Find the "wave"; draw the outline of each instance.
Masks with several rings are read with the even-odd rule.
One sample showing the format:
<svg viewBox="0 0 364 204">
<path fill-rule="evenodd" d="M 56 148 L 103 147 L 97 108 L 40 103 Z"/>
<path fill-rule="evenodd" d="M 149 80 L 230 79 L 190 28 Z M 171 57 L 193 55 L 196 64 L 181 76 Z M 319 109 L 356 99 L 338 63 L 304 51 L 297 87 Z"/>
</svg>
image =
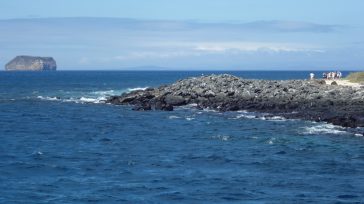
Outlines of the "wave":
<svg viewBox="0 0 364 204">
<path fill-rule="evenodd" d="M 243 118 L 250 119 L 254 119 L 258 117 L 252 114 L 240 114 L 238 115 L 234 118 L 232 119 L 239 119 Z"/>
<path fill-rule="evenodd" d="M 77 98 L 73 97 L 65 98 L 57 97 L 41 96 L 37 96 L 37 98 L 41 100 L 54 101 L 66 102 L 83 103 L 105 103 L 107 98 L 105 97 L 89 98 L 91 97 L 81 97 Z"/>
<path fill-rule="evenodd" d="M 138 87 L 134 88 L 129 88 L 128 87 L 127 92 L 130 92 L 140 90 L 145 90 L 149 87 Z"/>
<path fill-rule="evenodd" d="M 93 95 L 106 96 L 121 95 L 121 94 L 130 92 L 140 90 L 145 90 L 150 87 L 136 87 L 134 88 L 128 88 L 120 90 L 108 90 L 94 91 L 89 93 Z"/>
<path fill-rule="evenodd" d="M 263 115 L 258 113 L 252 112 L 243 111 L 239 111 L 237 112 L 241 114 L 239 114 L 234 117 L 229 119 L 239 119 L 243 118 L 248 119 L 256 119 L 268 121 L 287 121 L 287 119 L 281 116 L 277 116 Z"/>
<path fill-rule="evenodd" d="M 303 132 L 301 133 L 308 135 L 326 134 L 350 134 L 349 132 L 345 131 L 345 129 L 343 127 L 337 126 L 331 124 L 323 123 L 324 124 L 319 124 L 314 126 L 306 127 L 303 128 Z"/>
<path fill-rule="evenodd" d="M 102 96 L 100 97 L 94 98 L 86 97 L 82 97 L 77 99 L 73 99 L 69 100 L 70 102 L 81 103 L 105 103 L 107 99 L 107 98 Z"/>
<path fill-rule="evenodd" d="M 167 118 L 172 119 L 177 119 L 181 118 L 181 117 L 173 115 L 172 115 Z"/>
<path fill-rule="evenodd" d="M 52 101 L 56 101 L 61 99 L 59 97 L 55 97 L 43 96 L 37 96 L 38 99 Z"/>
<path fill-rule="evenodd" d="M 63 92 L 63 91 L 57 94 L 53 94 L 53 96 L 44 96 L 40 95 L 36 97 L 37 99 L 51 101 L 69 102 L 80 103 L 92 103 L 96 104 L 101 103 L 105 103 L 108 97 L 115 95 L 119 95 L 133 91 L 140 90 L 144 90 L 148 88 L 149 87 L 136 87 L 134 88 L 128 88 L 120 90 L 102 90 L 87 92 Z M 27 98 L 31 98 L 33 97 L 29 97 Z"/>
<path fill-rule="evenodd" d="M 281 116 L 261 116 L 263 117 L 259 117 L 259 119 L 269 121 L 286 121 L 287 119 Z"/>
</svg>

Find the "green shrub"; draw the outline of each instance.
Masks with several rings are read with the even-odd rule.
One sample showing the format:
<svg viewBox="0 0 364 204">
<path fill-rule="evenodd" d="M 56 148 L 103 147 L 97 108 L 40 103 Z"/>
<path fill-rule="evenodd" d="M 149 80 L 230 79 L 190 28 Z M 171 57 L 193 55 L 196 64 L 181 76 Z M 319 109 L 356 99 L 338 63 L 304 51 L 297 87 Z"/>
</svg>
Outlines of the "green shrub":
<svg viewBox="0 0 364 204">
<path fill-rule="evenodd" d="M 349 80 L 351 82 L 359 83 L 363 83 L 364 81 L 364 72 L 353 72 L 355 73 L 350 73 L 345 79 Z"/>
</svg>

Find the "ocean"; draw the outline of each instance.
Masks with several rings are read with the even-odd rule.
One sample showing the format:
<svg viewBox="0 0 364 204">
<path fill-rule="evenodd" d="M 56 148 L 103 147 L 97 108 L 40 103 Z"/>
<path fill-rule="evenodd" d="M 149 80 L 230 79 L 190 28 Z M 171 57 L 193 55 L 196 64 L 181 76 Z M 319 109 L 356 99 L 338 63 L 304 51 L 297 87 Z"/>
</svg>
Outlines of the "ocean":
<svg viewBox="0 0 364 204">
<path fill-rule="evenodd" d="M 263 114 L 245 112 L 218 112 L 211 110 L 197 110 L 190 107 L 178 107 L 172 112 L 153 111 L 145 112 L 132 111 L 130 106 L 116 106 L 103 103 L 106 97 L 148 87 L 155 87 L 188 77 L 212 74 L 227 73 L 250 79 L 301 79 L 308 78 L 310 71 L 243 71 L 239 72 L 175 71 L 59 71 L 55 72 L 0 72 L 0 203 L 343 203 L 364 203 L 364 138 L 354 134 L 344 128 L 324 123 L 296 120 L 289 120 L 279 117 L 268 118 Z M 316 76 L 321 76 L 321 72 L 316 72 Z"/>
</svg>

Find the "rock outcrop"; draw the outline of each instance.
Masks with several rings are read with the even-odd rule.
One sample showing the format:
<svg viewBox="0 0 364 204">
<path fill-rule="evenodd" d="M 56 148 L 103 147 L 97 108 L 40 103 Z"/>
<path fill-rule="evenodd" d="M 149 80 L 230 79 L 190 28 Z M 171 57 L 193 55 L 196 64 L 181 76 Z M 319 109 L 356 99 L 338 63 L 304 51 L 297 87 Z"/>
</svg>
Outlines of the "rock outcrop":
<svg viewBox="0 0 364 204">
<path fill-rule="evenodd" d="M 24 56 L 18 56 L 5 65 L 5 70 L 10 71 L 55 71 L 57 67 L 56 62 L 52 57 L 44 57 Z"/>
<path fill-rule="evenodd" d="M 325 81 L 321 80 L 283 80 L 279 81 L 271 80 L 253 80 L 243 79 L 230 75 L 225 74 L 223 75 L 215 75 L 190 78 L 178 81 L 171 85 L 135 91 L 118 96 L 110 97 L 106 102 L 112 104 L 121 105 L 125 104 L 134 105 L 134 110 L 162 110 L 171 111 L 176 106 L 180 106 L 194 103 L 196 108 L 209 108 L 221 111 L 232 111 L 243 110 L 267 113 L 282 116 L 286 118 L 304 119 L 318 121 L 323 121 L 346 127 L 364 127 L 364 88 L 356 89 L 351 87 L 332 85 L 326 85 Z"/>
</svg>

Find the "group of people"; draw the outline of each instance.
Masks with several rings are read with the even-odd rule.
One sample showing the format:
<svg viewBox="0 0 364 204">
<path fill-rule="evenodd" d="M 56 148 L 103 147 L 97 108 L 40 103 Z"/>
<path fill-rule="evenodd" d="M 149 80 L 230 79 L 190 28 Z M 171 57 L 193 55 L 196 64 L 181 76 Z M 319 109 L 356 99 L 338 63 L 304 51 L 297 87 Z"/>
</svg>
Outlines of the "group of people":
<svg viewBox="0 0 364 204">
<path fill-rule="evenodd" d="M 332 80 L 337 79 L 341 79 L 342 77 L 342 73 L 339 71 L 335 71 L 337 72 L 324 72 L 322 76 L 324 78 L 322 79 Z M 314 79 L 315 78 L 315 74 L 314 73 L 310 73 L 310 79 Z"/>
<path fill-rule="evenodd" d="M 341 79 L 342 77 L 342 73 L 339 71 L 335 71 L 337 72 L 327 72 L 329 73 L 324 72 L 322 76 L 324 80 L 325 79 L 332 80 L 337 79 Z"/>
</svg>

